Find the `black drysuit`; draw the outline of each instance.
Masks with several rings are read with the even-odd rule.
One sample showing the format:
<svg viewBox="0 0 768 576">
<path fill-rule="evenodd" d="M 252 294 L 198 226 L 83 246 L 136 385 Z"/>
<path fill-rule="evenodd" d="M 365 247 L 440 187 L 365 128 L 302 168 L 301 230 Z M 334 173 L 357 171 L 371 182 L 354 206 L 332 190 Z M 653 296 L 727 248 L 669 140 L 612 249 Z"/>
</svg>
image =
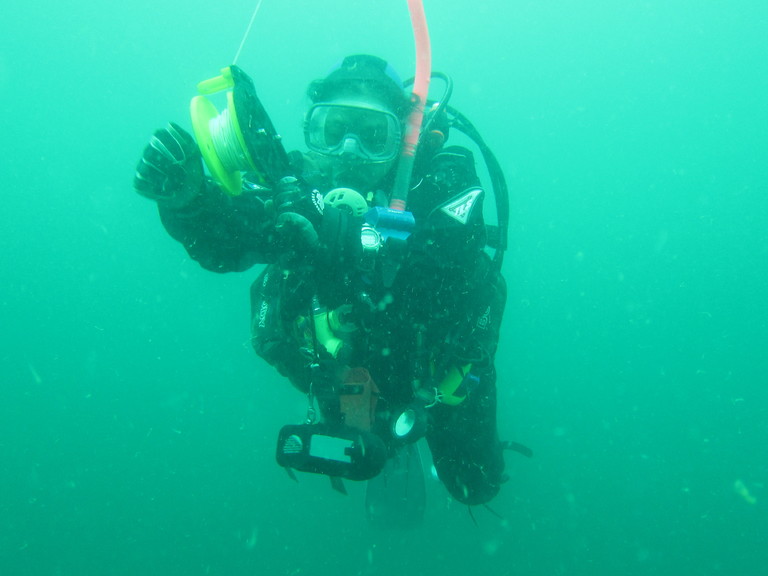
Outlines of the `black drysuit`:
<svg viewBox="0 0 768 576">
<path fill-rule="evenodd" d="M 457 500 L 469 504 L 485 503 L 497 494 L 503 475 L 502 447 L 497 437 L 495 356 L 506 295 L 504 280 L 485 252 L 486 230 L 482 212 L 483 197 L 470 151 L 452 146 L 439 151 L 414 174 L 406 208 L 415 215 L 415 228 L 409 238 L 392 249 L 387 244 L 372 260 L 362 253 L 360 238 L 363 221 L 328 205 L 321 216 L 311 220 L 319 235 L 319 246 L 304 248 L 284 236 L 277 224 L 269 193 L 255 188 L 233 198 L 208 181 L 203 192 L 189 206 L 174 210 L 159 206 L 164 226 L 204 268 L 217 272 L 243 271 L 259 263 L 267 265 L 252 287 L 253 348 L 299 389 L 308 393 L 313 363 L 327 366 L 336 362 L 307 337 L 307 320 L 314 301 L 331 310 L 346 306 L 356 330 L 348 333 L 343 363 L 367 369 L 380 393 L 377 411 L 383 415 L 406 405 L 414 399 L 414 390 L 434 391 L 450 370 L 468 370 L 472 376 L 462 388 L 463 401 L 450 405 L 439 400 L 427 409 L 429 423 L 426 436 L 439 478 Z M 324 194 L 329 191 L 320 179 L 303 168 L 302 154 L 292 153 L 295 174 Z M 385 426 L 375 430 L 386 436 Z"/>
</svg>

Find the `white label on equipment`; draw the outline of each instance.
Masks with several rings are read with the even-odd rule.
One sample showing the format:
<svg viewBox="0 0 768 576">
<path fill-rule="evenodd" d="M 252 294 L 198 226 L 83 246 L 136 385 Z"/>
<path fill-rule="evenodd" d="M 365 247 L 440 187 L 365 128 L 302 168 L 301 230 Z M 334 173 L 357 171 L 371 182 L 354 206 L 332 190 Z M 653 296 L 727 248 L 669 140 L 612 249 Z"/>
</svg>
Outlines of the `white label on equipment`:
<svg viewBox="0 0 768 576">
<path fill-rule="evenodd" d="M 312 435 L 309 450 L 309 454 L 314 457 L 348 463 L 351 463 L 351 456 L 347 453 L 347 449 L 352 449 L 355 443 L 351 440 L 316 434 Z"/>
</svg>

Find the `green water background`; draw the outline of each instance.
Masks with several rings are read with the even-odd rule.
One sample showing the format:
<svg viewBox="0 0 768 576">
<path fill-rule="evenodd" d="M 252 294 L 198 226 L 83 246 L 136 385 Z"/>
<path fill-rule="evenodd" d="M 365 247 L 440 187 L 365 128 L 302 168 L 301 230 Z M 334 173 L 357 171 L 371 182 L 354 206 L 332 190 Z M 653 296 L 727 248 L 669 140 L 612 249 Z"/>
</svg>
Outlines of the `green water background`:
<svg viewBox="0 0 768 576">
<path fill-rule="evenodd" d="M 272 461 L 278 426 L 302 419 L 306 401 L 249 351 L 247 288 L 258 271 L 221 277 L 202 270 L 163 232 L 153 206 L 130 189 L 134 166 L 150 133 L 172 119 L 189 128 L 187 106 L 196 84 L 232 61 L 254 2 L 87 2 L 80 0 L 6 5 L 0 24 L 0 270 L 0 574 L 12 576 L 237 575 L 679 575 L 762 575 L 768 562 L 768 309 L 765 286 L 768 275 L 768 3 L 757 1 L 425 1 L 436 68 L 452 74 L 457 85 L 452 103 L 472 119 L 504 164 L 512 193 L 511 247 L 504 266 L 510 290 L 498 361 L 501 434 L 533 447 L 535 459 L 507 456 L 510 481 L 492 505 L 504 521 L 479 508 L 476 523 L 431 479 L 425 525 L 417 531 L 388 533 L 368 528 L 362 514 L 363 487 L 352 484 L 348 498 L 332 492 L 324 479 L 304 475 L 296 486 Z M 407 77 L 413 66 L 413 48 L 405 1 L 266 0 L 238 64 L 248 72 L 289 147 L 300 147 L 304 88 L 348 52 L 381 54 Z"/>
</svg>

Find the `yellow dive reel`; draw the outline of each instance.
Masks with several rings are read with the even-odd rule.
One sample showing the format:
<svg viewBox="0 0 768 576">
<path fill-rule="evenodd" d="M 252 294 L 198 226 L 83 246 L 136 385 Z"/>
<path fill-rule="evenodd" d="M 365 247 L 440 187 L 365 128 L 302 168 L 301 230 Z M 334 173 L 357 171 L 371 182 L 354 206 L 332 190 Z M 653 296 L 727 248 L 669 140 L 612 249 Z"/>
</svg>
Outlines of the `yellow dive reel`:
<svg viewBox="0 0 768 576">
<path fill-rule="evenodd" d="M 200 82 L 197 87 L 200 94 L 192 98 L 190 108 L 193 129 L 204 160 L 212 177 L 231 195 L 239 195 L 242 190 L 242 172 L 255 173 L 257 184 L 271 188 L 283 177 L 290 173 L 289 160 L 281 140 L 256 93 L 253 82 L 239 67 L 233 65 L 222 69 L 222 75 Z M 226 91 L 227 107 L 220 113 L 207 96 Z"/>
</svg>

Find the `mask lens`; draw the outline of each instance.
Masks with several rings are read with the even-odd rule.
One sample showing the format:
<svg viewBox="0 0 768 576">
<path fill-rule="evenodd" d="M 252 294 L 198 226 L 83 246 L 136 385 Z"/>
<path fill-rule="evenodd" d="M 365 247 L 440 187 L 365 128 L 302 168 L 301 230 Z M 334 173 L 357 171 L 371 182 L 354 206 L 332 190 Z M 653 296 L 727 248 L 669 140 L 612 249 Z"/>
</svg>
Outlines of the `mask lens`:
<svg viewBox="0 0 768 576">
<path fill-rule="evenodd" d="M 388 122 L 388 118 L 385 114 L 369 112 L 367 111 L 359 115 L 357 126 L 357 133 L 362 145 L 373 155 L 381 155 L 386 153 L 391 129 Z"/>
<path fill-rule="evenodd" d="M 322 127 L 325 146 L 331 149 L 339 145 L 342 141 L 345 135 L 349 134 L 353 125 L 350 121 L 349 114 L 345 114 L 346 111 L 337 107 L 329 107 L 325 115 L 324 127 Z"/>
<path fill-rule="evenodd" d="M 343 152 L 345 140 L 352 138 L 359 144 L 360 154 L 364 159 L 371 161 L 386 161 L 394 158 L 398 152 L 401 134 L 399 122 L 395 115 L 388 111 L 351 105 L 333 104 L 318 104 L 311 109 L 305 132 L 306 141 L 309 148 L 322 154 L 339 155 Z"/>
</svg>

